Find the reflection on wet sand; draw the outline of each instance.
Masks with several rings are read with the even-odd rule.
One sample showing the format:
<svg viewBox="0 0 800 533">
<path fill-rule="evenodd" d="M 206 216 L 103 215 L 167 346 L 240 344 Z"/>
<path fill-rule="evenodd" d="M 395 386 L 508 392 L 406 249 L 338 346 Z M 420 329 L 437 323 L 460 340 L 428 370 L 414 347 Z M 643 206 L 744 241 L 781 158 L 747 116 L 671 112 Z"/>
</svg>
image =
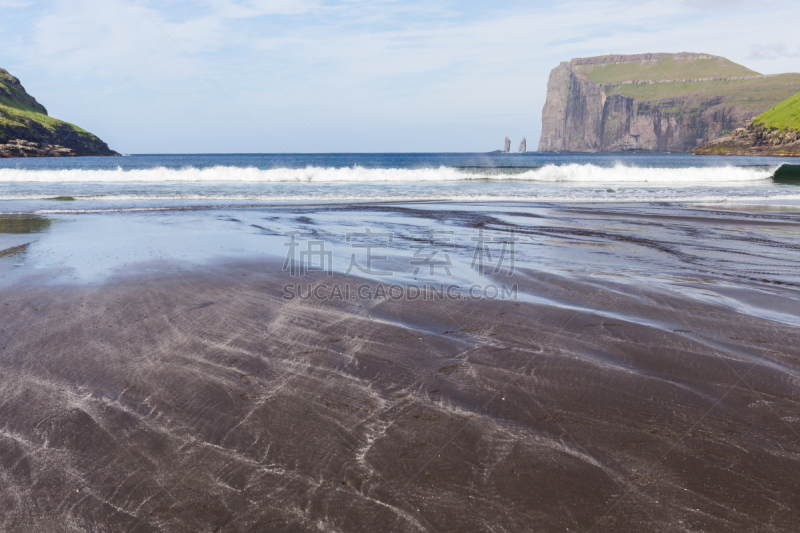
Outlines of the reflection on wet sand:
<svg viewBox="0 0 800 533">
<path fill-rule="evenodd" d="M 25 214 L 21 215 L 0 215 L 0 234 L 19 234 L 40 233 L 49 230 L 52 223 L 51 219 L 37 215 L 32 215 Z"/>
<path fill-rule="evenodd" d="M 29 244 L 22 244 L 24 245 L 14 246 L 0 251 L 0 258 L 7 257 L 11 257 L 17 255 L 23 254 L 27 251 Z"/>
<path fill-rule="evenodd" d="M 36 215 L 7 215 L 0 215 L 0 258 L 11 262 L 12 267 L 19 265 L 19 261 L 28 253 L 31 244 L 30 239 L 23 236 L 43 233 L 49 231 L 52 223 L 51 219 Z M 4 266 L 0 263 L 0 269 Z"/>
</svg>

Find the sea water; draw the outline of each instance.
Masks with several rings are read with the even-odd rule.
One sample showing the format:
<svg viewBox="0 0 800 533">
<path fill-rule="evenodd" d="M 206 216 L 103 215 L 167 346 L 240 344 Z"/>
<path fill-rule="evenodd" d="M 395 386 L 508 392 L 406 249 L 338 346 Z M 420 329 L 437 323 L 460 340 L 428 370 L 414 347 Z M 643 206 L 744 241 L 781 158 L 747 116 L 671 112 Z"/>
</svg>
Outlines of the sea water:
<svg viewBox="0 0 800 533">
<path fill-rule="evenodd" d="M 740 202 L 769 205 L 794 205 L 800 202 L 800 188 L 792 184 L 777 183 L 771 178 L 780 165 L 792 162 L 782 158 L 750 157 L 706 157 L 687 154 L 566 154 L 533 152 L 524 154 L 251 154 L 135 155 L 119 157 L 0 159 L 0 213 L 48 213 L 119 210 L 173 209 L 272 204 L 411 202 L 427 201 L 448 202 Z"/>
</svg>

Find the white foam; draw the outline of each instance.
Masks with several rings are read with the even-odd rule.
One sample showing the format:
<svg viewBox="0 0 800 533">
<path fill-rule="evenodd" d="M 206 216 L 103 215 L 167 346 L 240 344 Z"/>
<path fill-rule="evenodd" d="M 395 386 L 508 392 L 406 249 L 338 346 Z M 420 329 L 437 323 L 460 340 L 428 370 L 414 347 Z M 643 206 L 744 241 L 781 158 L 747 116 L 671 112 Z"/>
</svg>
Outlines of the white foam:
<svg viewBox="0 0 800 533">
<path fill-rule="evenodd" d="M 0 183 L 185 183 L 298 183 L 302 182 L 319 183 L 385 183 L 442 182 L 488 180 L 506 180 L 555 183 L 559 182 L 604 184 L 625 183 L 659 184 L 666 185 L 692 184 L 705 185 L 769 180 L 777 168 L 721 166 L 717 167 L 655 168 L 632 167 L 619 164 L 613 167 L 604 167 L 588 164 L 571 164 L 558 166 L 552 165 L 515 173 L 498 169 L 466 171 L 450 167 L 407 169 L 351 167 L 340 168 L 307 167 L 302 169 L 280 168 L 263 170 L 252 167 L 219 166 L 208 168 L 189 167 L 180 169 L 159 168 L 127 170 L 98 170 L 68 169 L 58 170 L 0 169 Z"/>
<path fill-rule="evenodd" d="M 783 206 L 796 209 L 800 194 L 764 195 L 755 196 L 751 195 L 734 196 L 722 194 L 702 195 L 693 190 L 694 194 L 680 195 L 671 195 L 667 193 L 600 197 L 586 194 L 497 196 L 473 194 L 453 196 L 442 195 L 438 196 L 406 195 L 391 198 L 368 196 L 351 196 L 341 195 L 311 198 L 300 196 L 252 197 L 145 197 L 121 196 L 94 198 L 80 198 L 85 201 L 100 200 L 117 202 L 122 201 L 141 200 L 145 201 L 158 200 L 157 204 L 110 207 L 106 205 L 93 208 L 82 202 L 68 202 L 61 208 L 45 208 L 41 206 L 31 211 L 0 211 L 3 215 L 26 213 L 51 214 L 168 211 L 185 209 L 232 208 L 262 205 L 313 205 L 343 203 L 392 203 L 397 202 L 490 203 L 502 202 L 513 203 L 587 203 L 591 204 L 626 203 L 675 202 L 689 204 L 699 204 L 705 207 L 720 207 L 740 205 L 744 202 L 759 206 L 764 205 Z M 774 201 L 785 202 L 781 204 L 769 204 Z M 199 203 L 184 202 L 194 200 Z M 180 204 L 172 202 L 181 200 Z"/>
</svg>

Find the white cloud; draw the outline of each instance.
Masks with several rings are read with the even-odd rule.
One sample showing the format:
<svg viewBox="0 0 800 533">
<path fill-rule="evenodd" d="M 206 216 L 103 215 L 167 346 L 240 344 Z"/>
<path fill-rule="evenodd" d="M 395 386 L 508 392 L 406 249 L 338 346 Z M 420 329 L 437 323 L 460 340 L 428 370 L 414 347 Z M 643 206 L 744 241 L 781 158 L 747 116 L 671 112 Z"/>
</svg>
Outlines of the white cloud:
<svg viewBox="0 0 800 533">
<path fill-rule="evenodd" d="M 308 13 L 316 9 L 321 9 L 323 5 L 321 1 L 314 0 L 212 0 L 206 0 L 205 4 L 212 8 L 216 16 L 233 19 L 258 17 L 268 15 L 295 15 Z"/>
<path fill-rule="evenodd" d="M 768 60 L 782 58 L 791 58 L 800 57 L 800 46 L 793 52 L 782 42 L 767 44 L 758 44 L 750 46 L 751 52 L 747 59 L 762 60 Z"/>
<path fill-rule="evenodd" d="M 703 9 L 720 9 L 755 8 L 761 8 L 764 6 L 771 6 L 776 7 L 787 3 L 787 0 L 684 0 L 684 3 L 687 7 Z"/>
</svg>

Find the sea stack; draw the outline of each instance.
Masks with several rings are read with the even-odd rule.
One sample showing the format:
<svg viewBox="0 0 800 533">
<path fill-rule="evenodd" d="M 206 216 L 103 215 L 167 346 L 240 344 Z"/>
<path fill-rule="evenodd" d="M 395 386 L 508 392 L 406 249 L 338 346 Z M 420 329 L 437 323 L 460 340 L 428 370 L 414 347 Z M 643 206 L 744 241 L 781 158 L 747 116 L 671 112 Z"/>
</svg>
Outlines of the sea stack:
<svg viewBox="0 0 800 533">
<path fill-rule="evenodd" d="M 521 153 L 525 153 L 527 151 L 526 140 L 527 139 L 523 138 L 519 147 L 519 150 L 517 150 Z"/>
<path fill-rule="evenodd" d="M 508 136 L 505 139 L 504 151 L 505 153 L 509 153 L 510 151 L 511 142 Z"/>
</svg>

